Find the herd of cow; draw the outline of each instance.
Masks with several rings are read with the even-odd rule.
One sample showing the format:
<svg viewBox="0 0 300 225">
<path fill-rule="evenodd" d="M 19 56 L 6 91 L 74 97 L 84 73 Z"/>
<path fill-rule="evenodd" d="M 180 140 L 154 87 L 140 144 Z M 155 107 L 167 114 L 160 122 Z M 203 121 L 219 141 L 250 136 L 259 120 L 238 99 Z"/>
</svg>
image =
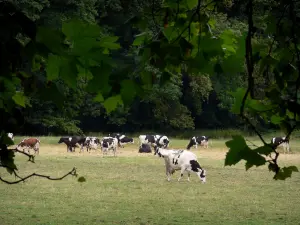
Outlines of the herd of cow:
<svg viewBox="0 0 300 225">
<path fill-rule="evenodd" d="M 164 158 L 166 169 L 167 180 L 170 181 L 171 175 L 177 170 L 181 171 L 178 181 L 182 178 L 184 172 L 188 172 L 188 181 L 190 181 L 190 173 L 195 172 L 201 181 L 204 183 L 206 182 L 206 170 L 201 167 L 197 159 L 197 156 L 189 150 L 193 146 L 197 147 L 199 145 L 208 147 L 208 137 L 204 136 L 194 137 L 191 138 L 187 146 L 186 150 L 167 149 L 170 142 L 167 136 L 163 135 L 139 135 L 139 152 L 151 152 L 151 144 L 154 148 L 154 155 Z M 76 146 L 80 146 L 80 152 L 82 152 L 85 145 L 88 152 L 92 149 L 96 149 L 100 145 L 103 154 L 107 154 L 108 150 L 112 150 L 115 157 L 117 147 L 124 147 L 125 144 L 134 143 L 133 139 L 120 134 L 114 134 L 100 139 L 96 137 L 83 137 L 79 136 L 65 137 L 61 137 L 57 143 L 65 143 L 68 151 L 74 152 Z M 28 153 L 30 148 L 34 150 L 37 155 L 39 152 L 40 140 L 37 138 L 25 138 L 17 145 L 16 149 L 21 150 L 22 147 L 24 152 L 27 147 Z M 275 137 L 271 139 L 271 143 L 277 146 L 281 146 L 286 150 L 290 151 L 289 143 L 289 139 L 282 137 Z M 8 137 L 14 140 L 13 134 L 8 132 Z"/>
</svg>

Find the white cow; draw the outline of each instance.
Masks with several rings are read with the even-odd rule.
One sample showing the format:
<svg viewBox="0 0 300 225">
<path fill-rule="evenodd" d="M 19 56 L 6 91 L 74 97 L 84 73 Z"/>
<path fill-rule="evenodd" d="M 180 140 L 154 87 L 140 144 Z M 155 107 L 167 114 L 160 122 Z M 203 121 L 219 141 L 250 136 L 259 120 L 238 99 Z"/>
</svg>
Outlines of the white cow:
<svg viewBox="0 0 300 225">
<path fill-rule="evenodd" d="M 114 156 L 116 156 L 116 152 L 118 145 L 118 140 L 117 138 L 109 137 L 103 137 L 103 139 L 101 141 L 101 149 L 103 153 L 103 155 L 108 153 L 108 150 L 112 150 L 114 154 Z"/>
<path fill-rule="evenodd" d="M 193 153 L 189 151 L 185 150 L 168 150 L 157 147 L 155 147 L 155 151 L 154 155 L 158 155 L 159 157 L 163 157 L 165 161 L 167 180 L 170 181 L 171 177 L 172 174 L 177 170 L 181 170 L 181 173 L 179 178 L 178 179 L 179 182 L 182 177 L 184 172 L 187 171 L 188 175 L 188 181 L 190 181 L 190 172 L 195 172 L 198 176 L 200 180 L 204 183 L 206 182 L 206 170 L 203 169 L 200 165 L 197 160 L 197 156 Z"/>
</svg>

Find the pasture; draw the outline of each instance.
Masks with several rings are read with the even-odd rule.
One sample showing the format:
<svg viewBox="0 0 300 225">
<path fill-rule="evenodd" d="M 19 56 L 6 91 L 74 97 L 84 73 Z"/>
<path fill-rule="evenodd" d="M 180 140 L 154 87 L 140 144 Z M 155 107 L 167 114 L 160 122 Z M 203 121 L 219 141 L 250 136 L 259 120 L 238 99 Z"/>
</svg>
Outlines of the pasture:
<svg viewBox="0 0 300 225">
<path fill-rule="evenodd" d="M 246 173 L 243 162 L 233 167 L 224 167 L 224 160 L 227 149 L 225 145 L 226 139 L 212 140 L 212 145 L 209 149 L 199 148 L 190 150 L 196 153 L 201 166 L 207 170 L 207 183 L 203 185 L 195 174 L 191 174 L 191 183 L 187 182 L 187 174 L 177 183 L 179 172 L 174 173 L 170 183 L 166 179 L 164 161 L 152 154 L 139 154 L 136 136 L 135 143 L 118 149 L 117 157 L 109 156 L 102 157 L 101 150 L 79 153 L 78 147 L 75 153 L 66 152 L 66 144 L 57 144 L 59 137 L 40 137 L 41 142 L 40 155 L 36 157 L 36 164 L 28 163 L 24 156 L 16 156 L 16 162 L 21 170 L 20 175 L 36 172 L 53 176 L 61 176 L 76 166 L 79 176 L 84 176 L 88 182 L 80 183 L 73 177 L 68 177 L 61 181 L 51 181 L 40 178 L 33 178 L 24 183 L 16 185 L 8 185 L 0 182 L 1 200 L 0 219 L 1 225 L 62 224 L 170 224 L 240 224 L 299 224 L 300 214 L 299 208 L 300 202 L 300 174 L 294 173 L 291 179 L 284 181 L 274 181 L 271 174 L 266 167 L 252 168 Z M 280 155 L 280 166 L 297 165 L 300 169 L 300 142 L 291 139 L 292 154 Z M 170 138 L 170 148 L 185 148 L 189 141 Z M 15 137 L 15 143 L 19 142 L 23 137 Z M 5 175 L 4 178 L 14 179 L 13 176 Z M 256 139 L 252 142 L 259 143 Z"/>
</svg>

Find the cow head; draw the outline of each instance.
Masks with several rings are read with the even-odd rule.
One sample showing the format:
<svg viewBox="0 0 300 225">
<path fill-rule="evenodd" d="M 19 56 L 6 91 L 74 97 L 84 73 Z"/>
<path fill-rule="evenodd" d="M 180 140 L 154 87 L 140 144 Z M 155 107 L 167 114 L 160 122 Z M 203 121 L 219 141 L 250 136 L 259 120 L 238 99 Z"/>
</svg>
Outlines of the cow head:
<svg viewBox="0 0 300 225">
<path fill-rule="evenodd" d="M 64 142 L 64 138 L 60 138 L 58 142 L 58 144 L 63 143 Z"/>
<path fill-rule="evenodd" d="M 206 183 L 206 170 L 202 169 L 199 175 L 199 177 L 202 182 L 202 183 Z"/>
<path fill-rule="evenodd" d="M 161 153 L 160 149 L 158 145 L 155 145 L 154 148 L 154 155 L 156 155 L 157 153 L 158 157 L 164 157 Z"/>
</svg>

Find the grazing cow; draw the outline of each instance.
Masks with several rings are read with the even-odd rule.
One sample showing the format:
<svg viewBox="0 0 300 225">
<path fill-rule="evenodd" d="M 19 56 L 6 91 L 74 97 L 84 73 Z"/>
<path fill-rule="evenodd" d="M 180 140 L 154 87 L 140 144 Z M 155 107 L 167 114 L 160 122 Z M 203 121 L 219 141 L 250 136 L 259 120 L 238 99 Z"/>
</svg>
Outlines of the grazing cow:
<svg viewBox="0 0 300 225">
<path fill-rule="evenodd" d="M 75 148 L 77 144 L 80 146 L 80 152 L 83 151 L 83 147 L 86 140 L 86 138 L 85 137 L 77 136 L 74 136 L 70 137 L 61 137 L 59 141 L 58 140 L 59 145 L 61 143 L 65 143 L 67 146 L 67 153 L 68 151 L 75 152 Z"/>
<path fill-rule="evenodd" d="M 285 154 L 286 150 L 289 153 L 290 152 L 289 139 L 288 139 L 285 137 L 273 137 L 271 140 L 271 144 L 275 145 L 277 149 L 277 147 L 282 147 Z"/>
<path fill-rule="evenodd" d="M 124 145 L 127 144 L 131 143 L 134 144 L 134 142 L 133 138 L 130 138 L 124 135 L 122 135 L 118 133 L 114 134 L 108 136 L 116 138 L 118 139 L 118 146 L 124 148 Z"/>
<path fill-rule="evenodd" d="M 187 147 L 187 151 L 188 150 L 193 146 L 195 146 L 195 148 L 197 148 L 199 143 L 201 147 L 202 146 L 205 146 L 203 147 L 208 148 L 208 142 L 209 138 L 206 136 L 195 136 L 191 138 L 189 143 Z"/>
<path fill-rule="evenodd" d="M 95 151 L 100 143 L 100 140 L 96 137 L 86 137 L 84 144 L 84 146 L 86 146 L 88 152 L 90 152 L 91 149 L 95 149 Z"/>
<path fill-rule="evenodd" d="M 151 153 L 151 147 L 147 144 L 141 144 L 143 145 L 139 147 L 139 151 L 137 152 L 142 153 Z"/>
<path fill-rule="evenodd" d="M 35 154 L 39 154 L 40 140 L 37 138 L 26 138 L 24 139 L 18 144 L 16 148 L 18 150 L 22 150 L 19 148 L 24 147 L 26 147 L 22 149 L 24 153 L 26 148 L 28 152 L 29 153 L 30 153 L 29 149 L 32 148 L 35 152 Z"/>
<path fill-rule="evenodd" d="M 114 154 L 114 156 L 116 156 L 116 152 L 118 145 L 118 139 L 113 137 L 104 137 L 101 141 L 101 149 L 103 153 L 103 155 L 108 153 L 108 150 L 112 150 Z"/>
<path fill-rule="evenodd" d="M 13 141 L 14 141 L 14 137 L 13 133 L 7 133 L 7 136 Z"/>
<path fill-rule="evenodd" d="M 183 176 L 183 174 L 186 170 L 188 174 L 188 181 L 190 181 L 190 172 L 195 172 L 198 176 L 200 180 L 204 183 L 206 182 L 206 170 L 203 169 L 200 165 L 197 160 L 197 156 L 193 153 L 189 151 L 185 150 L 168 150 L 160 148 L 156 146 L 154 155 L 158 155 L 159 157 L 163 157 L 165 161 L 167 180 L 170 181 L 171 177 L 172 174 L 177 170 L 181 170 L 181 173 L 179 179 L 178 177 L 178 182 Z"/>
</svg>

